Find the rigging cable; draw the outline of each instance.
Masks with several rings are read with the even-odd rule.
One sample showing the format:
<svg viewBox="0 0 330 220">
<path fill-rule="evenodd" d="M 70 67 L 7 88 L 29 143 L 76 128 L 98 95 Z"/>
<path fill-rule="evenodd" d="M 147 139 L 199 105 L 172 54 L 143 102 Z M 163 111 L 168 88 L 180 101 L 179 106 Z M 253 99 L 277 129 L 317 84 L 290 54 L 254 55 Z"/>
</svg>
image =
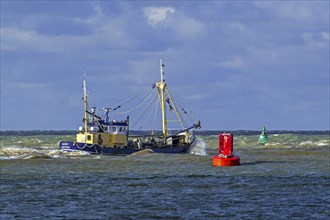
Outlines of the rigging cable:
<svg viewBox="0 0 330 220">
<path fill-rule="evenodd" d="M 186 123 L 180 112 L 177 109 L 176 104 L 173 99 L 172 96 L 172 95 L 169 90 L 168 87 L 166 91 L 169 97 L 169 103 L 170 101 L 174 107 L 174 109 L 170 104 L 170 102 L 169 104 L 171 109 L 174 110 L 174 111 L 178 118 L 180 122 L 183 129 L 186 127 Z"/>
<path fill-rule="evenodd" d="M 117 105 L 113 105 L 118 107 L 112 109 L 112 111 L 118 110 L 116 109 L 123 107 L 121 106 L 125 105 L 141 95 L 146 92 L 148 92 L 149 89 L 150 91 L 150 87 L 146 87 L 148 88 L 145 88 L 140 91 L 134 95 L 127 98 L 123 101 Z"/>
<path fill-rule="evenodd" d="M 150 102 L 146 107 L 137 117 L 137 119 L 135 123 L 134 123 L 132 127 L 134 128 L 140 121 L 147 111 L 151 109 L 150 107 L 151 105 L 157 97 L 158 96 L 154 96 L 151 100 Z M 148 116 L 149 118 L 150 116 L 150 112 Z M 142 129 L 142 126 L 141 127 Z"/>
<path fill-rule="evenodd" d="M 152 130 L 155 130 L 156 125 L 155 121 L 156 123 L 157 114 L 158 110 L 158 106 L 160 106 L 159 98 L 158 100 L 157 98 L 157 94 L 156 96 L 156 102 L 155 103 L 156 107 L 155 105 L 154 118 L 152 128 Z"/>
<path fill-rule="evenodd" d="M 137 109 L 142 105 L 143 105 L 144 102 L 151 96 L 153 91 L 151 90 L 153 89 L 151 89 L 142 100 L 136 107 L 133 107 L 133 108 L 123 112 L 116 112 L 116 114 L 126 114 L 132 112 Z"/>
<path fill-rule="evenodd" d="M 191 110 L 190 113 L 187 112 L 180 103 L 179 101 L 182 101 L 180 100 L 178 101 L 179 98 L 177 97 L 172 94 L 171 94 L 173 98 L 173 99 L 180 107 L 183 112 L 188 118 L 191 122 L 196 123 L 194 122 L 198 121 L 198 119 Z"/>
</svg>

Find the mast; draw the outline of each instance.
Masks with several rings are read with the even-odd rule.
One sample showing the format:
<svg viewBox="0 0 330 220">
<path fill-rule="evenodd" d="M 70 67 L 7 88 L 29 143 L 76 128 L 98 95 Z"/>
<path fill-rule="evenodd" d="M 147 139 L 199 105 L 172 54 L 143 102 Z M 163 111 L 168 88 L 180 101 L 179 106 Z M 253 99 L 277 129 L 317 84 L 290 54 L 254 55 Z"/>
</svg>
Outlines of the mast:
<svg viewBox="0 0 330 220">
<path fill-rule="evenodd" d="M 83 94 L 84 110 L 84 131 L 85 133 L 88 132 L 88 122 L 89 120 L 87 110 L 88 106 L 86 105 L 88 105 L 87 98 L 87 89 L 85 75 L 84 73 L 83 88 Z"/>
<path fill-rule="evenodd" d="M 158 94 L 160 98 L 160 102 L 162 114 L 162 127 L 164 139 L 168 136 L 168 132 L 166 120 L 166 113 L 165 96 L 165 90 L 166 86 L 164 77 L 164 70 L 163 72 L 164 63 L 163 65 L 161 58 L 160 60 L 160 66 L 161 80 L 160 82 L 156 83 L 156 85 L 158 89 Z"/>
</svg>

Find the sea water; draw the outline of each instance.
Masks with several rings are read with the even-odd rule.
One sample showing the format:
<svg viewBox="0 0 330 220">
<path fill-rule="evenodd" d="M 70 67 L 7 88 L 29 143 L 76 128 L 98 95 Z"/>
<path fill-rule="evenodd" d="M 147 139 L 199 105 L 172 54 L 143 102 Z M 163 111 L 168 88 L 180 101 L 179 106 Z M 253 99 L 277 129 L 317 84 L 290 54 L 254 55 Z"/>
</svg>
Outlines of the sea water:
<svg viewBox="0 0 330 220">
<path fill-rule="evenodd" d="M 218 154 L 218 135 L 206 135 L 200 136 L 187 154 L 141 154 L 126 156 L 89 155 L 83 152 L 65 153 L 58 150 L 59 140 L 74 140 L 74 135 L 1 135 L 0 157 L 1 173 L 0 219 L 201 219 L 330 219 L 330 145 L 329 134 L 269 134 L 269 143 L 265 145 L 257 145 L 258 135 L 234 135 L 234 154 L 241 157 L 241 166 L 233 167 L 212 167 L 212 156 Z"/>
</svg>

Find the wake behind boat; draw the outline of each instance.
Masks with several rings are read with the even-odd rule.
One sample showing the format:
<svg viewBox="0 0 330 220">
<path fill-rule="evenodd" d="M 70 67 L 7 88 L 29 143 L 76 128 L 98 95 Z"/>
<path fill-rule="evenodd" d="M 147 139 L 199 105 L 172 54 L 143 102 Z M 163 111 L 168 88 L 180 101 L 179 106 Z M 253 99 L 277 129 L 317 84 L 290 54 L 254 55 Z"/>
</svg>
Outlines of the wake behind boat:
<svg viewBox="0 0 330 220">
<path fill-rule="evenodd" d="M 119 105 L 115 108 L 103 108 L 105 115 L 103 119 L 96 114 L 96 107 L 88 109 L 87 83 L 84 78 L 83 85 L 84 119 L 83 117 L 84 126 L 79 128 L 80 132 L 76 134 L 76 141 L 60 141 L 59 146 L 62 151 L 85 151 L 93 154 L 116 155 L 126 155 L 148 149 L 148 151 L 156 153 L 186 153 L 195 139 L 193 129 L 201 128 L 199 119 L 188 128 L 185 124 L 182 115 L 187 113 L 182 106 L 179 112 L 179 110 L 173 97 L 169 91 L 164 78 L 164 64 L 160 61 L 161 80 L 152 86 L 152 90 L 156 91 L 157 95 L 155 98 L 159 102 L 161 111 L 161 121 L 162 131 L 161 133 L 153 131 L 149 135 L 139 136 L 131 136 L 129 127 L 130 123 L 130 117 L 120 121 L 113 120 L 109 120 L 109 113 L 123 107 Z M 174 132 L 168 129 L 168 122 L 174 122 L 167 119 L 168 110 L 174 113 L 177 119 L 176 121 L 180 124 L 181 129 Z M 146 101 L 143 99 L 134 109 L 139 107 Z"/>
</svg>

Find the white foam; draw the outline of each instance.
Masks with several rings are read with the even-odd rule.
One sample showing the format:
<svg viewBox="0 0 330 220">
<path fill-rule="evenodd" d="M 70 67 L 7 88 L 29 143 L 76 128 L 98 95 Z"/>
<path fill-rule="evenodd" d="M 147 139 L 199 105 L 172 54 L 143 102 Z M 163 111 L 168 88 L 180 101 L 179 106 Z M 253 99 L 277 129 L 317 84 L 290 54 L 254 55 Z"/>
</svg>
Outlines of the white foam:
<svg viewBox="0 0 330 220">
<path fill-rule="evenodd" d="M 202 138 L 198 137 L 197 136 L 195 140 L 190 148 L 189 153 L 191 154 L 203 156 L 207 156 L 206 149 L 206 144 Z"/>
<path fill-rule="evenodd" d="M 9 147 L 2 147 L 0 150 L 0 155 L 3 156 L 19 156 L 25 154 L 29 154 L 35 152 L 37 152 L 37 150 L 33 148 L 21 147 L 16 146 L 13 146 Z"/>
<path fill-rule="evenodd" d="M 305 141 L 300 143 L 299 145 L 302 146 L 325 146 L 329 145 L 329 142 L 325 140 L 321 140 L 319 141 Z"/>
<path fill-rule="evenodd" d="M 317 146 L 327 146 L 330 144 L 326 142 L 328 141 L 319 141 L 318 143 L 317 141 Z"/>
</svg>

